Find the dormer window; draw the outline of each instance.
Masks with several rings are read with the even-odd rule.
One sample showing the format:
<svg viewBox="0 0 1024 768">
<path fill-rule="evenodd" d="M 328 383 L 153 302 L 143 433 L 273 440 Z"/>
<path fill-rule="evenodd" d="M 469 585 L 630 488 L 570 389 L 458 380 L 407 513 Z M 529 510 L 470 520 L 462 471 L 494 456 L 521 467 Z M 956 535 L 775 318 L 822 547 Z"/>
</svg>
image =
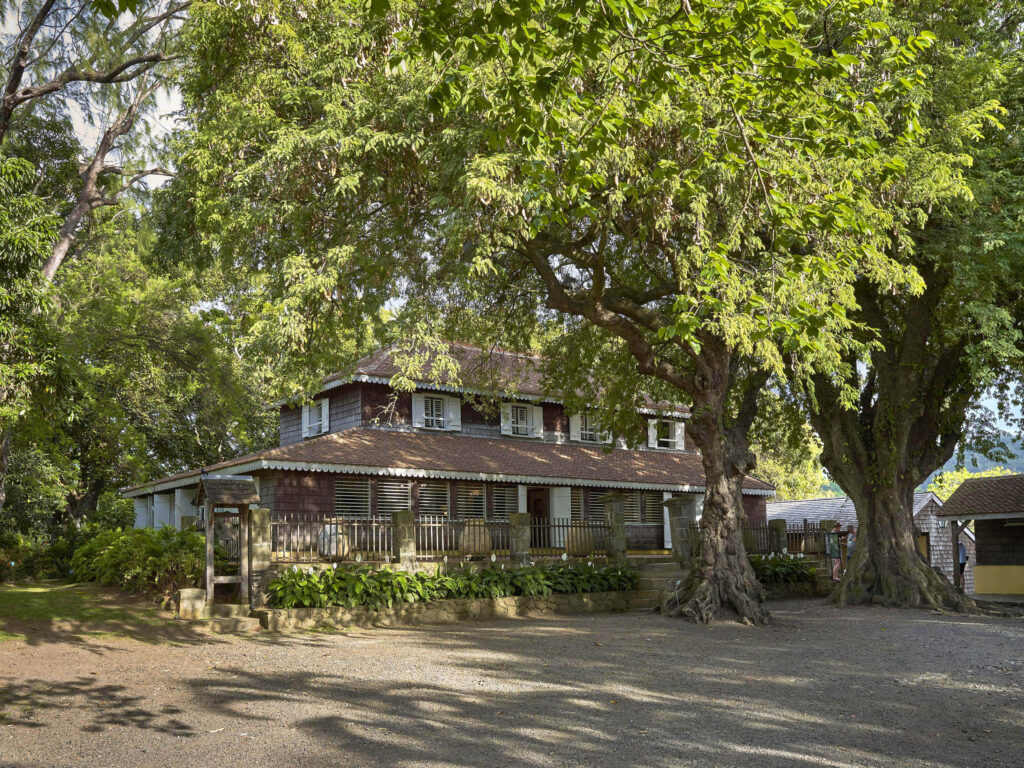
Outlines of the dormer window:
<svg viewBox="0 0 1024 768">
<path fill-rule="evenodd" d="M 597 428 L 596 421 L 590 414 L 580 414 L 580 440 L 590 442 L 599 442 L 599 432 Z"/>
<path fill-rule="evenodd" d="M 528 416 L 528 407 L 524 405 L 513 405 L 511 408 L 511 429 L 513 435 L 522 436 L 528 436 L 530 432 Z"/>
<path fill-rule="evenodd" d="M 417 428 L 448 431 L 461 431 L 461 398 L 430 393 L 413 393 L 412 398 L 412 425 Z"/>
<path fill-rule="evenodd" d="M 574 441 L 597 443 L 611 443 L 611 434 L 602 430 L 596 416 L 590 412 L 570 415 L 569 420 L 570 439 Z"/>
<path fill-rule="evenodd" d="M 302 433 L 304 438 L 312 437 L 329 432 L 329 398 L 323 398 L 303 405 L 302 410 Z"/>
<path fill-rule="evenodd" d="M 501 404 L 501 434 L 521 437 L 542 438 L 544 433 L 543 423 L 544 419 L 542 406 L 506 402 Z"/>
<path fill-rule="evenodd" d="M 684 448 L 684 426 L 682 422 L 664 419 L 649 419 L 648 424 L 648 447 L 673 450 Z"/>
<path fill-rule="evenodd" d="M 444 411 L 444 397 L 424 396 L 424 427 L 426 428 L 443 430 L 445 426 Z"/>
</svg>

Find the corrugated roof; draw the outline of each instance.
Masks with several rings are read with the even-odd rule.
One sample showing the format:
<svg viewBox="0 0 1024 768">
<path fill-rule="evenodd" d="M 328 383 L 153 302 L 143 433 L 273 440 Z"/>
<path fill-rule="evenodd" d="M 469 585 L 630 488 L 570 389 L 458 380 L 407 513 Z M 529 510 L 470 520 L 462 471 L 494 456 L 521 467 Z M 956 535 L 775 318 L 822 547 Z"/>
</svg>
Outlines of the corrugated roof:
<svg viewBox="0 0 1024 768">
<path fill-rule="evenodd" d="M 773 502 L 766 503 L 767 519 L 785 519 L 788 525 L 800 526 L 805 519 L 812 525 L 824 520 L 838 520 L 844 528 L 857 526 L 857 516 L 853 502 L 847 497 L 829 497 L 813 499 Z M 914 493 L 914 513 L 915 517 L 932 498 L 941 506 L 942 502 L 931 492 Z"/>
<path fill-rule="evenodd" d="M 704 474 L 699 454 L 667 451 L 640 451 L 615 448 L 607 453 L 600 447 L 546 443 L 527 439 L 466 437 L 455 435 L 362 428 L 353 428 L 231 460 L 205 468 L 207 472 L 222 471 L 254 464 L 269 468 L 308 468 L 314 466 L 329 471 L 391 470 L 463 475 L 467 474 L 576 480 L 587 484 L 614 483 L 646 485 L 704 486 Z M 125 489 L 129 492 L 199 475 L 198 469 Z M 754 492 L 772 492 L 772 485 L 747 477 L 743 489 Z"/>
</svg>

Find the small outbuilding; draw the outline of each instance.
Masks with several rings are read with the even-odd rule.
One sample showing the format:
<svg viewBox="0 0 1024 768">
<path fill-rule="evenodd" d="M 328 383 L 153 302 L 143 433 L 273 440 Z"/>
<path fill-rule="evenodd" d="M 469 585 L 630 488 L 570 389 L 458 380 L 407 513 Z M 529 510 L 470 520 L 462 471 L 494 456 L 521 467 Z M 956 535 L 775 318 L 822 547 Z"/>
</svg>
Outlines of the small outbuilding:
<svg viewBox="0 0 1024 768">
<path fill-rule="evenodd" d="M 962 483 L 946 502 L 938 513 L 938 518 L 949 520 L 953 542 L 960 532 L 973 520 L 977 559 L 974 570 L 974 593 L 978 596 L 1024 596 L 1024 474 L 968 479 Z"/>
</svg>

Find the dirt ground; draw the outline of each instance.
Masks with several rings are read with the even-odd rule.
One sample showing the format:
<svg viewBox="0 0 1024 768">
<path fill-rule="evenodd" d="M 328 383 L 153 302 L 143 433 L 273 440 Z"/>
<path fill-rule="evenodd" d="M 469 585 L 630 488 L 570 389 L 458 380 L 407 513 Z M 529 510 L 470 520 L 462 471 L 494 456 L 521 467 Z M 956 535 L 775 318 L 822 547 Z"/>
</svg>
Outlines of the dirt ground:
<svg viewBox="0 0 1024 768">
<path fill-rule="evenodd" d="M 894 766 L 1024 766 L 1024 619 L 964 618 L 876 608 L 838 609 L 807 601 L 773 603 L 774 624 L 760 629 L 731 624 L 701 627 L 644 613 L 465 624 L 460 626 L 290 636 L 200 636 L 174 628 L 145 640 L 31 630 L 24 639 L 0 642 L 0 766 L 430 766 L 673 766 Z"/>
</svg>

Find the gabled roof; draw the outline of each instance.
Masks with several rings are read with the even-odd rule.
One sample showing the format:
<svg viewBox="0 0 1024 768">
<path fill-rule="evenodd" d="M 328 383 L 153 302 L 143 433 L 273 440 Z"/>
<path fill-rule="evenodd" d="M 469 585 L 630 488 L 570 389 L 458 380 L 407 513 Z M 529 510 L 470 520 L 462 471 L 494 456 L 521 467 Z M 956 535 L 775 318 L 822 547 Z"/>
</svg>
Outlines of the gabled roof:
<svg viewBox="0 0 1024 768">
<path fill-rule="evenodd" d="M 260 504 L 260 498 L 252 478 L 244 475 L 230 476 L 216 475 L 218 476 L 202 475 L 196 497 L 196 504 L 207 504 L 213 507 L 247 507 L 251 504 Z"/>
<path fill-rule="evenodd" d="M 1024 474 L 967 479 L 958 487 L 946 502 L 939 514 L 943 517 L 959 519 L 974 519 L 1024 517 Z"/>
<path fill-rule="evenodd" d="M 417 383 L 424 388 L 457 391 L 479 394 L 510 392 L 521 398 L 560 402 L 560 393 L 549 392 L 543 387 L 541 369 L 543 357 L 537 354 L 514 352 L 497 348 L 484 348 L 460 342 L 450 342 L 447 351 L 460 369 L 460 383 L 456 383 L 442 367 L 434 371 L 434 361 L 438 355 L 428 355 L 422 381 Z M 327 376 L 323 381 L 323 389 L 328 390 L 355 380 L 389 384 L 392 377 L 401 372 L 395 353 L 395 346 L 391 345 L 377 350 L 357 361 L 350 372 L 340 372 Z M 652 412 L 688 415 L 689 409 L 683 405 L 648 400 L 644 407 Z"/>
<path fill-rule="evenodd" d="M 704 474 L 699 454 L 668 451 L 640 451 L 616 448 L 606 453 L 602 447 L 547 443 L 528 439 L 467 437 L 458 435 L 364 428 L 355 428 L 264 451 L 208 467 L 204 471 L 231 474 L 270 469 L 287 469 L 390 476 L 596 487 L 703 492 Z M 194 470 L 126 489 L 125 495 L 132 496 L 196 484 L 200 470 Z M 744 481 L 744 493 L 771 496 L 773 486 L 750 477 Z"/>
<path fill-rule="evenodd" d="M 783 519 L 793 526 L 801 525 L 805 519 L 813 525 L 825 520 L 838 520 L 844 528 L 857 527 L 857 516 L 853 502 L 847 497 L 822 498 L 790 501 L 770 502 L 766 504 L 767 519 Z M 914 493 L 913 516 L 917 516 L 932 499 L 941 506 L 942 502 L 935 494 L 928 492 Z"/>
</svg>

